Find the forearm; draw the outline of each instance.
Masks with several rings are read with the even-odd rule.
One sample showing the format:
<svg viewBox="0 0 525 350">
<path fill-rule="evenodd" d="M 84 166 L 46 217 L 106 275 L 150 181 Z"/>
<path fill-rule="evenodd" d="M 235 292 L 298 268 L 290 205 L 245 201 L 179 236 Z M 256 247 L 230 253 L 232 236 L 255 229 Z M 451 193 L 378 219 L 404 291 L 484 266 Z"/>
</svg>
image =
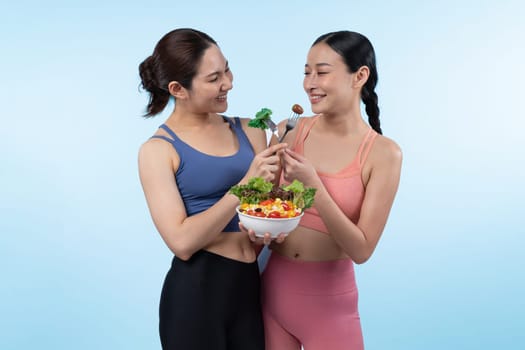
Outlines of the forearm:
<svg viewBox="0 0 525 350">
<path fill-rule="evenodd" d="M 324 187 L 320 186 L 317 191 L 314 205 L 333 239 L 354 262 L 359 263 L 364 263 L 370 256 L 374 249 L 374 244 L 368 240 L 366 234 L 354 223 L 346 216 L 334 201 Z"/>
<path fill-rule="evenodd" d="M 230 194 L 226 194 L 216 203 L 208 209 L 200 213 L 185 218 L 181 224 L 176 226 L 176 228 L 171 230 L 167 243 L 172 251 L 183 260 L 188 258 L 197 251 L 207 246 L 216 239 L 235 214 L 235 208 L 239 205 L 239 201 L 237 197 Z"/>
</svg>

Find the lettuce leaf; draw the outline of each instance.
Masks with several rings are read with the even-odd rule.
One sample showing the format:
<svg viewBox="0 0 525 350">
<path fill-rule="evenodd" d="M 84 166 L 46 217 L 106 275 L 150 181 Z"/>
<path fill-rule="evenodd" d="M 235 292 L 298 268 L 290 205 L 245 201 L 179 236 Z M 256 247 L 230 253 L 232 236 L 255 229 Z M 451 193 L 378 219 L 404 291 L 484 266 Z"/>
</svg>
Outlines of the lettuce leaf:
<svg viewBox="0 0 525 350">
<path fill-rule="evenodd" d="M 293 192 L 293 199 L 292 201 L 296 207 L 305 209 L 310 207 L 313 205 L 316 189 L 314 188 L 305 188 L 302 182 L 301 182 L 294 178 L 293 182 L 288 185 L 283 185 L 281 186 L 284 190 Z"/>
<path fill-rule="evenodd" d="M 262 108 L 258 113 L 257 111 L 255 118 L 250 120 L 247 125 L 251 127 L 257 128 L 264 129 L 262 130 L 268 129 L 268 126 L 266 122 L 271 116 L 272 112 L 270 109 L 266 108 Z"/>
<path fill-rule="evenodd" d="M 291 200 L 296 207 L 303 209 L 309 208 L 313 205 L 316 189 L 314 188 L 305 188 L 302 182 L 295 179 L 290 185 L 282 185 L 278 188 L 274 187 L 273 183 L 265 181 L 262 177 L 254 177 L 249 180 L 247 184 L 243 185 L 236 185 L 231 187 L 229 192 L 235 195 L 240 199 L 241 203 L 256 204 L 264 200 L 271 198 L 280 198 L 286 200 Z"/>
<path fill-rule="evenodd" d="M 289 190 L 295 193 L 300 193 L 304 192 L 304 186 L 301 182 L 296 179 L 294 179 L 293 182 L 288 185 L 282 185 L 281 187 L 285 190 Z"/>
<path fill-rule="evenodd" d="M 268 199 L 270 191 L 273 189 L 273 183 L 265 181 L 262 177 L 255 177 L 250 179 L 246 185 L 236 185 L 231 187 L 229 193 L 236 195 L 240 199 L 241 203 L 256 204 L 263 200 Z"/>
</svg>

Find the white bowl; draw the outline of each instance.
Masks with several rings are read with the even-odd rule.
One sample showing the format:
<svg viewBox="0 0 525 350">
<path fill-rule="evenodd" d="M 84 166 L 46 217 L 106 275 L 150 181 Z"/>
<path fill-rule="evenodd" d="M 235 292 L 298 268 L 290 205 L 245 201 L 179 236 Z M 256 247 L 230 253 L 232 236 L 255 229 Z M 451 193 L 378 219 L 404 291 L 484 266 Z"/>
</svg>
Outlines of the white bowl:
<svg viewBox="0 0 525 350">
<path fill-rule="evenodd" d="M 239 207 L 236 208 L 240 221 L 245 227 L 254 231 L 256 236 L 263 237 L 266 232 L 270 233 L 272 238 L 276 237 L 281 233 L 287 235 L 297 227 L 301 218 L 305 214 L 302 212 L 299 216 L 288 218 L 275 218 L 257 217 L 245 214 L 239 211 Z"/>
</svg>

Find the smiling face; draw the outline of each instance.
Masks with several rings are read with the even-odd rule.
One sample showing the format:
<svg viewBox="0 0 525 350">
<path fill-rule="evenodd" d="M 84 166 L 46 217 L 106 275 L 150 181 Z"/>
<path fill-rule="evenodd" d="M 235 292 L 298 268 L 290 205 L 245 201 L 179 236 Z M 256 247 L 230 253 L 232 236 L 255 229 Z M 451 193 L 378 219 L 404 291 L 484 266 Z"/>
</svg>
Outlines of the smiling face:
<svg viewBox="0 0 525 350">
<path fill-rule="evenodd" d="M 348 67 L 344 62 L 342 57 L 325 43 L 321 42 L 313 46 L 308 53 L 303 84 L 304 89 L 308 96 L 311 104 L 311 108 L 314 113 L 334 114 L 341 113 L 351 108 L 353 103 L 359 102 L 359 89 L 356 88 L 356 83 L 355 73 L 350 73 Z"/>
<path fill-rule="evenodd" d="M 227 101 L 227 92 L 232 89 L 233 75 L 229 68 L 228 63 L 219 48 L 215 45 L 211 45 L 205 52 L 201 60 L 196 74 L 192 82 L 192 88 L 188 92 L 188 100 L 191 104 L 191 108 L 194 112 L 201 113 L 221 113 L 225 112 L 228 106 Z"/>
</svg>

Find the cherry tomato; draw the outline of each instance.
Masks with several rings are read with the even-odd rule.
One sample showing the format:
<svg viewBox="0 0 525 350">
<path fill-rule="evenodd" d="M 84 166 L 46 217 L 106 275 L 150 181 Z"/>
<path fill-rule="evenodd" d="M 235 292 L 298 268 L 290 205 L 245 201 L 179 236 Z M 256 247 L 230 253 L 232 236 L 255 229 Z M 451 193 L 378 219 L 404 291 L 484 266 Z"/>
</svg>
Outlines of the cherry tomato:
<svg viewBox="0 0 525 350">
<path fill-rule="evenodd" d="M 291 209 L 289 205 L 285 202 L 282 202 L 281 204 L 284 210 L 287 211 Z"/>
<path fill-rule="evenodd" d="M 260 206 L 266 206 L 272 204 L 274 201 L 274 199 L 269 199 L 265 200 L 259 203 Z"/>
<path fill-rule="evenodd" d="M 255 212 L 252 214 L 251 215 L 258 217 L 265 217 L 265 216 L 264 212 L 260 211 L 259 212 Z"/>
<path fill-rule="evenodd" d="M 273 211 L 269 213 L 268 216 L 270 218 L 281 218 L 281 216 L 280 212 L 276 211 Z"/>
</svg>

